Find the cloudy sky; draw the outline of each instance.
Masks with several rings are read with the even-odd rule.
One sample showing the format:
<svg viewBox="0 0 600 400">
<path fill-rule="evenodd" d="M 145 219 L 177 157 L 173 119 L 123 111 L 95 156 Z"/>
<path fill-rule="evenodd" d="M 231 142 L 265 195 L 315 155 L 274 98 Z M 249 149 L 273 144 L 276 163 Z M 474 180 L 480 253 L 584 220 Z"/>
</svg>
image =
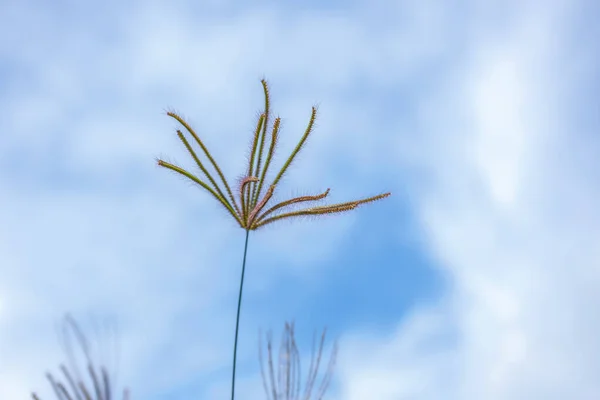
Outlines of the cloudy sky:
<svg viewBox="0 0 600 400">
<path fill-rule="evenodd" d="M 256 347 L 259 329 L 273 329 L 277 339 L 285 321 L 295 320 L 300 349 L 306 366 L 313 332 L 327 326 L 330 339 L 339 339 L 339 358 L 329 398 L 347 400 L 600 399 L 600 219 L 599 198 L 600 56 L 599 2 L 573 0 L 515 1 L 371 0 L 311 2 L 170 1 L 54 1 L 4 0 L 0 10 L 0 399 L 24 399 L 35 389 L 45 400 L 54 398 L 44 375 L 65 359 L 55 329 L 69 311 L 96 342 L 95 354 L 114 367 L 119 386 L 128 385 L 135 400 L 228 398 L 237 293 L 245 233 L 204 191 L 156 165 L 155 156 L 194 168 L 175 132 L 178 124 L 163 113 L 170 108 L 182 113 L 203 139 L 232 183 L 243 174 L 251 135 L 263 103 L 260 78 L 269 80 L 273 111 L 282 117 L 281 140 L 274 166 L 278 168 L 303 134 L 313 105 L 320 105 L 315 132 L 278 189 L 278 199 L 330 190 L 331 203 L 392 191 L 390 198 L 335 217 L 278 224 L 250 235 L 244 306 L 242 311 L 237 393 L 240 399 L 263 399 Z"/>
</svg>

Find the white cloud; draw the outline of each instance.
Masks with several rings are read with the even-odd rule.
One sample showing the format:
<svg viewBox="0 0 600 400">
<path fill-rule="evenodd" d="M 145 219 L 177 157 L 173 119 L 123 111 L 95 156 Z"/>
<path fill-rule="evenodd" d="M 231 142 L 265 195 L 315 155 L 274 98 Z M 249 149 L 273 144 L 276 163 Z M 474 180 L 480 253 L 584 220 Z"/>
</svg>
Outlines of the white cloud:
<svg viewBox="0 0 600 400">
<path fill-rule="evenodd" d="M 417 146 L 423 157 L 413 157 L 418 171 L 429 179 L 414 191 L 427 240 L 450 277 L 448 293 L 440 300 L 438 312 L 447 313 L 448 325 L 419 332 L 422 341 L 452 326 L 458 334 L 456 342 L 445 344 L 433 358 L 431 347 L 408 353 L 395 352 L 398 343 L 408 342 L 427 313 L 417 310 L 415 320 L 403 324 L 390 343 L 382 343 L 379 335 L 371 334 L 369 340 L 346 343 L 354 357 L 349 357 L 340 379 L 345 383 L 344 398 L 402 399 L 406 398 L 515 399 L 591 399 L 599 397 L 600 348 L 597 343 L 600 325 L 594 311 L 600 304 L 597 292 L 600 214 L 586 199 L 599 197 L 599 187 L 586 170 L 591 155 L 580 150 L 578 140 L 597 146 L 587 132 L 573 132 L 567 128 L 576 108 L 560 101 L 562 86 L 552 84 L 556 75 L 568 80 L 569 48 L 556 48 L 556 37 L 566 33 L 569 14 L 558 4 L 544 4 L 543 8 L 519 15 L 508 34 L 498 38 L 483 29 L 462 74 L 449 74 L 450 83 L 432 98 L 425 101 L 423 132 L 425 136 Z M 452 371 L 452 385 L 441 371 Z M 373 359 L 365 365 L 365 357 Z"/>
</svg>

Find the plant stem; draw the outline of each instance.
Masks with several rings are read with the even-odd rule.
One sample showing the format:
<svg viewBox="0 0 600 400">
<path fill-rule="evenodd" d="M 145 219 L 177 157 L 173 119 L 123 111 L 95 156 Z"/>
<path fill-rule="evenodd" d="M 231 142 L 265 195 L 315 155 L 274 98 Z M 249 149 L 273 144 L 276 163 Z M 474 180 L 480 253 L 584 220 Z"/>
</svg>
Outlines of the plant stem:
<svg viewBox="0 0 600 400">
<path fill-rule="evenodd" d="M 240 287 L 239 291 L 236 322 L 235 336 L 233 358 L 232 386 L 231 391 L 231 400 L 234 400 L 235 388 L 236 361 L 237 357 L 237 348 L 239 327 L 239 323 L 241 306 L 244 278 L 246 259 L 248 240 L 250 230 L 247 230 L 245 242 L 243 261 L 240 283 Z"/>
</svg>

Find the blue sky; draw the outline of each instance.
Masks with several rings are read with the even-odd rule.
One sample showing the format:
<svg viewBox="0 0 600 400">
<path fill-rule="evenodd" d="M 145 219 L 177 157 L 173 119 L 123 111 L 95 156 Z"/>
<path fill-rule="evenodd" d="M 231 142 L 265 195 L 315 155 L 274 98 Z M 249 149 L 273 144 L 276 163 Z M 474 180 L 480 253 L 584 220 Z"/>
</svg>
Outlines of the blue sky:
<svg viewBox="0 0 600 400">
<path fill-rule="evenodd" d="M 52 399 L 44 374 L 64 359 L 54 327 L 68 311 L 89 329 L 90 319 L 111 321 L 119 327 L 118 383 L 127 385 L 138 400 L 226 398 L 228 391 L 235 310 L 244 234 L 208 194 L 154 164 L 157 156 L 193 168 L 174 132 L 178 125 L 163 113 L 168 108 L 181 112 L 204 140 L 231 182 L 242 174 L 256 116 L 262 109 L 261 77 L 269 80 L 274 112 L 283 118 L 277 167 L 301 137 L 314 103 L 320 106 L 315 132 L 278 189 L 278 198 L 330 191 L 331 203 L 392 191 L 392 197 L 337 217 L 280 224 L 251 234 L 240 339 L 238 392 L 241 398 L 263 398 L 257 359 L 258 328 L 280 333 L 286 320 L 294 320 L 305 361 L 313 332 L 326 326 L 340 344 L 336 375 L 328 398 L 347 400 L 446 399 L 600 399 L 600 317 L 600 230 L 598 154 L 600 53 L 596 44 L 600 6 L 594 1 L 370 1 L 301 3 L 216 1 L 49 2 L 8 0 L 0 3 L 0 380 L 0 399 L 26 398 L 31 390 Z M 112 338 L 98 333 L 99 344 Z"/>
</svg>

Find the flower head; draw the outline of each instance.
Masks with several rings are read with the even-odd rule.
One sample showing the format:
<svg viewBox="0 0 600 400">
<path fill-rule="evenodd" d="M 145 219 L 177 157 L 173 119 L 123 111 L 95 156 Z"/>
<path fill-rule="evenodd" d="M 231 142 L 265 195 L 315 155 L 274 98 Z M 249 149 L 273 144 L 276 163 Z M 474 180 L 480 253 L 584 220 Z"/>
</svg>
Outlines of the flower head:
<svg viewBox="0 0 600 400">
<path fill-rule="evenodd" d="M 322 206 L 315 206 L 293 211 L 290 207 L 302 203 L 310 203 L 326 198 L 329 193 L 329 189 L 319 195 L 296 197 L 276 204 L 269 207 L 273 194 L 288 168 L 305 143 L 313 128 L 317 110 L 313 107 L 308 125 L 301 139 L 272 182 L 265 190 L 265 178 L 275 151 L 275 147 L 278 140 L 281 119 L 276 117 L 270 130 L 270 140 L 267 147 L 266 140 L 270 115 L 270 101 L 267 83 L 263 78 L 262 82 L 265 98 L 265 110 L 260 116 L 254 133 L 247 173 L 241 181 L 237 193 L 239 204 L 221 170 L 202 141 L 185 120 L 173 111 L 166 114 L 178 121 L 192 137 L 207 157 L 220 179 L 219 184 L 204 165 L 182 132 L 177 129 L 177 134 L 206 179 L 202 179 L 180 167 L 160 159 L 157 160 L 158 165 L 179 173 L 197 184 L 206 190 L 219 201 L 245 230 L 255 230 L 276 221 L 294 217 L 339 213 L 351 210 L 362 204 L 379 200 L 387 197 L 392 193 L 386 193 L 358 200 Z"/>
</svg>

